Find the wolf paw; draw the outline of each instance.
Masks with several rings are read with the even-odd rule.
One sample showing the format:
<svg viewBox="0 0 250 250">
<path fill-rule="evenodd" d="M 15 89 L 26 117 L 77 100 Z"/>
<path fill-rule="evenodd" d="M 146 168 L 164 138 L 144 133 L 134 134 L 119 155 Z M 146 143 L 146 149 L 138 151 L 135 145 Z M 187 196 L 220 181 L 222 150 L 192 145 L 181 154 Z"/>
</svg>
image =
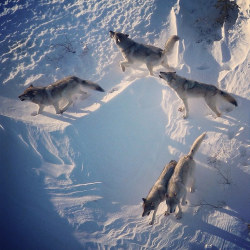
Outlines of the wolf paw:
<svg viewBox="0 0 250 250">
<path fill-rule="evenodd" d="M 154 223 L 152 220 L 149 224 L 149 225 L 153 225 Z"/>
<path fill-rule="evenodd" d="M 164 216 L 169 216 L 171 214 L 167 211 L 165 211 Z"/>
<path fill-rule="evenodd" d="M 177 221 L 178 220 L 182 218 L 182 214 L 178 213 L 177 213 L 175 217 L 176 217 Z"/>
<path fill-rule="evenodd" d="M 124 73 L 125 71 L 125 66 L 121 65 L 121 68 Z"/>
<path fill-rule="evenodd" d="M 35 111 L 31 113 L 31 116 L 37 116 L 39 114 Z"/>
<path fill-rule="evenodd" d="M 66 110 L 60 110 L 56 111 L 56 114 L 64 114 L 62 113 Z"/>
</svg>

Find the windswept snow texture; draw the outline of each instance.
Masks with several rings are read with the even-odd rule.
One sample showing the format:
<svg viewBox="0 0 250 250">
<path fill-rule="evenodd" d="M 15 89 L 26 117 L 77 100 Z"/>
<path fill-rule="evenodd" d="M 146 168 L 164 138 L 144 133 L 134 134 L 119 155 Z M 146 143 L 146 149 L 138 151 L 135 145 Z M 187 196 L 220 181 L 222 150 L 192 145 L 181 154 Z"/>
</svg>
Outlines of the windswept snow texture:
<svg viewBox="0 0 250 250">
<path fill-rule="evenodd" d="M 216 0 L 156 0 L 122 1 L 110 0 L 96 1 L 43 0 L 39 1 L 5 0 L 0 3 L 0 215 L 1 226 L 0 249 L 215 249 L 250 249 L 250 171 L 249 166 L 250 146 L 250 92 L 249 51 L 250 45 L 249 0 L 236 0 L 239 8 L 225 25 L 220 25 L 216 20 L 220 16 L 219 10 L 215 8 Z M 169 63 L 181 76 L 214 85 L 230 93 L 237 99 L 238 107 L 234 108 L 229 103 L 221 103 L 222 117 L 217 119 L 206 106 L 204 100 L 194 99 L 190 101 L 190 117 L 184 121 L 178 109 L 183 103 L 158 75 L 164 68 L 154 68 L 155 77 L 150 77 L 144 65 L 127 69 L 124 74 L 118 65 L 123 56 L 109 36 L 109 30 L 125 32 L 134 40 L 163 48 L 168 37 L 175 34 L 181 37 L 169 59 Z M 152 214 L 142 218 L 142 198 L 146 196 L 166 164 L 172 159 L 177 160 L 189 151 L 191 145 L 198 135 L 206 131 L 207 136 L 196 155 L 196 191 L 187 195 L 188 204 L 183 207 L 183 218 L 178 220 L 172 215 L 165 217 L 166 204 L 162 203 L 157 213 L 155 225 L 149 225 Z M 37 110 L 36 104 L 21 101 L 16 97 L 30 85 L 45 86 L 68 75 L 73 75 L 96 82 L 105 89 L 106 93 L 92 92 L 86 100 L 79 99 L 62 115 L 56 115 L 53 107 L 46 108 L 43 114 L 34 117 L 29 114 Z"/>
</svg>

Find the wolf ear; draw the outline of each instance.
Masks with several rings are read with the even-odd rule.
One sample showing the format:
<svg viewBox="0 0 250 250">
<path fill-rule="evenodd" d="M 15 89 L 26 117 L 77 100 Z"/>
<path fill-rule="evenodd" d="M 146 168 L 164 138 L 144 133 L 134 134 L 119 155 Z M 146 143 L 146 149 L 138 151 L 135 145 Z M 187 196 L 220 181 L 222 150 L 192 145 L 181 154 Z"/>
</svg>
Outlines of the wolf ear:
<svg viewBox="0 0 250 250">
<path fill-rule="evenodd" d="M 113 37 L 115 33 L 116 32 L 110 31 L 109 30 L 109 34 L 112 39 Z"/>
<path fill-rule="evenodd" d="M 127 37 L 129 37 L 129 35 L 127 34 L 124 35 Z"/>
<path fill-rule="evenodd" d="M 145 204 L 146 200 L 145 197 L 144 199 L 143 197 L 142 199 Z"/>
<path fill-rule="evenodd" d="M 35 87 L 31 84 L 29 87 L 30 88 L 31 88 Z"/>
</svg>

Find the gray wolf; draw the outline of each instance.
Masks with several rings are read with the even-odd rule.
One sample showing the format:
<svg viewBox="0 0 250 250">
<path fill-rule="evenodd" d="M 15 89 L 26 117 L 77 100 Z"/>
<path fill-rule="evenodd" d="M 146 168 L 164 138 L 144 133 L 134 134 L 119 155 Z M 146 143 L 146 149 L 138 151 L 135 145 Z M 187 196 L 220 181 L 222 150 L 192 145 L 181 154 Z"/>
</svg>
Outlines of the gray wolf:
<svg viewBox="0 0 250 250">
<path fill-rule="evenodd" d="M 158 207 L 160 203 L 166 200 L 166 195 L 167 191 L 168 183 L 174 171 L 175 165 L 176 167 L 177 162 L 173 160 L 171 160 L 165 167 L 157 180 L 147 196 L 147 197 L 142 199 L 143 201 L 143 212 L 142 217 L 146 216 L 150 216 L 149 215 L 152 210 L 154 211 L 152 219 L 149 225 L 153 225 Z"/>
<path fill-rule="evenodd" d="M 37 112 L 32 114 L 33 115 L 41 114 L 45 107 L 51 105 L 55 108 L 56 114 L 61 114 L 66 111 L 69 106 L 73 103 L 73 97 L 78 94 L 86 94 L 85 90 L 90 89 L 96 90 L 101 92 L 105 91 L 97 84 L 87 80 L 83 80 L 75 76 L 68 76 L 45 87 L 35 87 L 31 85 L 24 91 L 25 92 L 18 97 L 22 101 L 30 101 L 38 105 L 39 107 Z M 60 108 L 60 101 L 67 101 L 66 105 Z"/>
<path fill-rule="evenodd" d="M 236 100 L 229 94 L 217 88 L 216 86 L 195 81 L 187 79 L 176 74 L 176 72 L 160 72 L 159 77 L 165 80 L 168 84 L 176 93 L 182 100 L 184 104 L 185 108 L 185 113 L 183 118 L 187 118 L 189 114 L 189 109 L 187 101 L 189 97 L 203 97 L 206 103 L 211 110 L 220 118 L 221 114 L 216 106 L 216 102 L 218 98 L 222 98 L 235 106 L 238 105 Z"/>
<path fill-rule="evenodd" d="M 195 166 L 195 162 L 193 158 L 204 138 L 207 133 L 203 133 L 196 139 L 191 147 L 190 152 L 186 155 L 180 158 L 176 166 L 173 174 L 169 182 L 166 197 L 166 203 L 169 209 L 166 211 L 166 215 L 170 213 L 174 213 L 178 205 L 178 213 L 176 213 L 176 218 L 179 219 L 182 217 L 182 212 L 181 205 L 185 205 L 186 201 L 187 187 L 190 187 L 190 192 L 194 192 L 195 188 L 194 171 Z"/>
<path fill-rule="evenodd" d="M 149 71 L 150 75 L 154 76 L 153 75 L 153 67 L 160 65 L 165 66 L 163 67 L 169 68 L 167 60 L 167 56 L 173 51 L 174 45 L 179 39 L 179 37 L 175 35 L 171 36 L 166 43 L 164 49 L 159 48 L 151 45 L 147 45 L 136 42 L 129 38 L 128 39 L 129 35 L 123 33 L 117 32 L 109 31 L 110 36 L 115 42 L 119 49 L 120 49 L 125 60 L 120 62 L 121 69 L 124 73 L 126 67 L 128 67 L 137 61 L 145 63 Z"/>
</svg>

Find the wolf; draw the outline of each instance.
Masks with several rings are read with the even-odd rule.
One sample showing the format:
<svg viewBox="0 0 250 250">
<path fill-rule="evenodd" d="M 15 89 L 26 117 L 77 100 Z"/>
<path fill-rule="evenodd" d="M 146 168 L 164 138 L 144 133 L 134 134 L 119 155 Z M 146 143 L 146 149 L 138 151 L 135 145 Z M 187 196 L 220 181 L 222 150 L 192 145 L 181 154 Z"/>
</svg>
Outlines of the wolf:
<svg viewBox="0 0 250 250">
<path fill-rule="evenodd" d="M 150 225 L 153 225 L 158 207 L 160 203 L 166 200 L 166 195 L 167 191 L 168 183 L 174 171 L 177 162 L 173 160 L 171 160 L 165 167 L 154 185 L 151 189 L 149 193 L 146 198 L 142 198 L 143 202 L 143 212 L 142 217 L 146 216 L 150 216 L 149 215 L 152 210 L 154 211 Z"/>
<path fill-rule="evenodd" d="M 203 97 L 206 103 L 211 110 L 220 118 L 221 114 L 218 109 L 216 105 L 216 100 L 219 98 L 224 98 L 228 102 L 234 105 L 234 106 L 238 106 L 237 102 L 234 97 L 227 93 L 217 88 L 216 86 L 195 81 L 187 79 L 176 74 L 176 72 L 160 72 L 159 77 L 165 80 L 168 84 L 176 93 L 183 102 L 185 107 L 185 112 L 183 118 L 187 118 L 189 114 L 189 109 L 187 101 L 189 97 Z"/>
<path fill-rule="evenodd" d="M 120 62 L 120 65 L 123 72 L 125 72 L 126 67 L 128 67 L 137 61 L 145 63 L 148 69 L 151 76 L 153 76 L 153 67 L 161 65 L 169 69 L 170 68 L 167 61 L 167 56 L 173 51 L 174 45 L 179 39 L 178 35 L 174 35 L 169 38 L 166 43 L 164 49 L 159 48 L 151 45 L 147 45 L 136 42 L 129 38 L 128 39 L 129 35 L 119 32 L 109 31 L 110 36 L 115 42 L 119 49 L 120 49 L 125 60 Z"/>
<path fill-rule="evenodd" d="M 69 106 L 73 103 L 73 97 L 77 94 L 86 94 L 85 90 L 92 89 L 97 91 L 104 92 L 104 89 L 97 84 L 93 82 L 87 80 L 83 80 L 75 76 L 68 76 L 49 85 L 45 87 L 35 87 L 31 84 L 24 92 L 24 93 L 18 96 L 21 101 L 31 101 L 39 106 L 38 111 L 31 114 L 36 115 L 41 114 L 45 107 L 51 105 L 55 108 L 56 114 L 61 114 L 67 110 Z M 60 107 L 59 102 L 66 100 L 67 104 L 63 107 Z"/>
<path fill-rule="evenodd" d="M 206 135 L 206 133 L 203 133 L 196 139 L 191 147 L 190 152 L 186 155 L 180 158 L 176 166 L 173 174 L 169 182 L 166 197 L 166 202 L 168 209 L 165 214 L 174 213 L 178 205 L 178 213 L 176 213 L 176 218 L 179 219 L 182 217 L 182 212 L 181 205 L 185 205 L 186 201 L 187 187 L 190 187 L 190 192 L 194 192 L 195 188 L 195 181 L 194 176 L 195 162 L 193 158 L 195 154 L 200 146 Z"/>
</svg>

